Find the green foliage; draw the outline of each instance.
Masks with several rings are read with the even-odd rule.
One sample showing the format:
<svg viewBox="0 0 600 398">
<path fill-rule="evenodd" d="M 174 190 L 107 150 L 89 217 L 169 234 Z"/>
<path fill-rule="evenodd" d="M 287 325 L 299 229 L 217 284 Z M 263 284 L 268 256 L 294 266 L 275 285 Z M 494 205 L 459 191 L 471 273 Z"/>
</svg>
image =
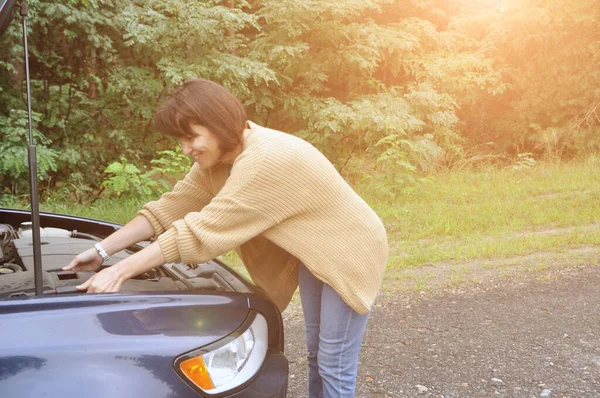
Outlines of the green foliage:
<svg viewBox="0 0 600 398">
<path fill-rule="evenodd" d="M 40 136 L 40 172 L 43 176 L 42 192 L 69 191 L 78 202 L 102 188 L 114 195 L 155 193 L 170 186 L 183 157 L 175 152 L 158 155 L 167 163 L 151 163 L 157 151 L 172 150 L 172 142 L 161 138 L 152 129 L 151 118 L 160 103 L 174 87 L 191 78 L 202 77 L 222 83 L 244 102 L 251 120 L 303 137 L 318 147 L 350 181 L 368 180 L 397 192 L 440 167 L 461 168 L 480 163 L 479 158 L 505 166 L 525 152 L 533 158 L 567 158 L 600 151 L 600 9 L 594 0 L 505 0 L 500 3 L 487 0 L 323 0 L 212 0 L 200 1 L 166 0 L 30 0 L 29 35 L 33 108 L 37 115 L 36 137 Z M 0 131 L 8 156 L 0 160 L 1 182 L 4 191 L 18 192 L 24 184 L 23 163 L 15 141 L 20 136 L 16 110 L 24 108 L 24 81 L 20 27 L 15 20 L 0 41 Z M 106 177 L 106 167 L 116 172 Z"/>
<path fill-rule="evenodd" d="M 225 7 L 220 1 L 184 2 L 177 0 L 148 0 L 134 2 L 125 8 L 123 19 L 125 30 L 125 44 L 135 56 L 135 60 L 143 61 L 143 65 L 149 67 L 156 79 L 167 82 L 171 86 L 180 84 L 188 79 L 200 77 L 220 82 L 247 103 L 255 103 L 259 102 L 255 89 L 261 86 L 276 83 L 274 72 L 268 68 L 264 63 L 248 54 L 247 47 L 252 35 L 242 34 L 260 29 L 257 23 L 258 16 L 246 11 L 247 3 L 238 1 L 237 6 Z"/>
<path fill-rule="evenodd" d="M 407 154 L 407 148 L 412 148 L 411 141 L 407 139 L 403 139 L 398 135 L 389 135 L 378 142 L 375 147 L 383 146 L 387 148 L 377 159 L 377 164 L 385 164 L 383 176 L 384 181 L 388 187 L 403 186 L 407 181 L 411 183 L 414 182 L 413 173 L 416 169 L 414 165 L 410 163 Z"/>
<path fill-rule="evenodd" d="M 28 182 L 28 152 L 29 136 L 27 111 L 12 110 L 8 116 L 0 116 L 0 170 L 0 182 L 3 187 L 2 191 L 17 194 Z M 58 152 L 48 147 L 52 143 L 36 128 L 42 118 L 40 114 L 34 113 L 31 118 L 34 124 L 32 129 L 37 156 L 37 173 L 39 178 L 43 180 L 48 178 L 48 171 L 56 171 Z"/>
<path fill-rule="evenodd" d="M 102 185 L 107 195 L 119 197 L 124 194 L 130 196 L 146 197 L 155 196 L 167 190 L 171 189 L 175 182 L 180 179 L 189 171 L 190 165 L 190 159 L 179 150 L 173 151 L 169 150 L 161 151 L 157 153 L 160 157 L 151 161 L 153 167 L 147 170 L 139 168 L 133 164 L 129 163 L 125 157 L 121 157 L 119 161 L 113 162 L 106 167 L 104 173 L 109 175 L 103 180 Z"/>
<path fill-rule="evenodd" d="M 479 44 L 480 51 L 485 50 L 501 72 L 506 89 L 505 95 L 482 95 L 480 105 L 469 110 L 478 112 L 476 117 L 464 115 L 466 131 L 477 142 L 494 141 L 498 151 L 531 152 L 539 155 L 565 158 L 584 153 L 598 146 L 598 137 L 592 137 L 592 144 L 571 139 L 600 127 L 600 120 L 595 113 L 600 92 L 600 9 L 595 0 L 570 1 L 566 0 L 534 1 L 507 0 L 504 14 L 491 9 L 482 13 L 465 12 L 454 19 L 453 27 L 457 32 Z"/>
<path fill-rule="evenodd" d="M 121 196 L 122 194 L 135 195 L 143 197 L 149 197 L 158 186 L 158 182 L 152 179 L 148 172 L 142 172 L 139 168 L 134 165 L 129 163 L 125 157 L 121 157 L 119 161 L 111 163 L 103 172 L 110 175 L 102 183 L 102 187 L 105 187 L 107 195 Z"/>
<path fill-rule="evenodd" d="M 181 147 L 177 147 L 176 151 L 168 150 L 160 151 L 156 154 L 160 156 L 160 158 L 151 160 L 153 177 L 161 181 L 164 188 L 167 189 L 171 187 L 175 182 L 184 177 L 187 172 L 189 172 L 191 166 L 189 157 L 182 153 Z"/>
</svg>

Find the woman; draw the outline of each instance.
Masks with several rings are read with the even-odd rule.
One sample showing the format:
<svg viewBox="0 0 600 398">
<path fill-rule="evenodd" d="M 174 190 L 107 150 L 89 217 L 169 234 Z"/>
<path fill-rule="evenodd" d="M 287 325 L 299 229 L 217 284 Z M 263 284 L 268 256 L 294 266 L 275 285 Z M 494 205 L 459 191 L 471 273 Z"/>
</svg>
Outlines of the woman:
<svg viewBox="0 0 600 398">
<path fill-rule="evenodd" d="M 93 292 L 117 292 L 125 280 L 167 262 L 201 263 L 237 247 L 254 282 L 264 290 L 282 312 L 299 284 L 305 321 L 309 368 L 309 396 L 314 397 L 354 397 L 358 356 L 371 306 L 379 289 L 387 260 L 387 242 L 385 230 L 379 218 L 343 179 L 328 160 L 310 144 L 291 135 L 261 127 L 248 121 L 242 104 L 223 87 L 213 82 L 198 79 L 187 82 L 175 92 L 154 117 L 155 126 L 164 133 L 179 138 L 185 154 L 193 156 L 195 163 L 186 177 L 158 200 L 146 204 L 136 218 L 91 249 L 78 255 L 64 270 L 96 270 L 106 257 L 134 243 L 157 236 L 155 242 L 124 260 L 96 274 L 78 288 Z"/>
</svg>

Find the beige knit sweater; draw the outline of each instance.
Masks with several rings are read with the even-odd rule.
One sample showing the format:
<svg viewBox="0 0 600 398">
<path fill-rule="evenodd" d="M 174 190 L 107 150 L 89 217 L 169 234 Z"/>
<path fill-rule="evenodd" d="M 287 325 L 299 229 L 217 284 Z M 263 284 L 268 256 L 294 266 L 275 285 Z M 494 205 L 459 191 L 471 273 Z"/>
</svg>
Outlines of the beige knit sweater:
<svg viewBox="0 0 600 398">
<path fill-rule="evenodd" d="M 195 164 L 184 180 L 177 183 L 173 191 L 165 194 L 157 201 L 150 202 L 140 211 L 152 224 L 167 262 L 197 263 L 207 261 L 236 247 L 254 282 L 283 310 L 287 305 L 298 284 L 298 260 L 302 261 L 315 276 L 332 287 L 349 306 L 361 314 L 369 310 L 380 287 L 388 256 L 386 232 L 380 219 L 343 179 L 329 161 L 313 146 L 297 137 L 250 123 L 250 129 L 244 141 L 243 150 L 231 168 L 223 165 L 204 171 Z"/>
</svg>

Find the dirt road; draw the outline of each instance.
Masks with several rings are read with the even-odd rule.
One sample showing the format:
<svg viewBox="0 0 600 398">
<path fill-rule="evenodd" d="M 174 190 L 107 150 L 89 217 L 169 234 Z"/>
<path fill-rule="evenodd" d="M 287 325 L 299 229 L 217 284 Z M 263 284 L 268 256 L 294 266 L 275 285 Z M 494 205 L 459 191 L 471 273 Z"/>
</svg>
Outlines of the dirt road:
<svg viewBox="0 0 600 398">
<path fill-rule="evenodd" d="M 466 288 L 461 291 L 448 291 L 429 294 L 420 299 L 380 297 L 372 312 L 360 358 L 357 397 L 547 397 L 600 398 L 600 267 L 588 266 L 558 271 L 547 280 L 530 279 Z M 303 323 L 300 303 L 293 303 L 284 314 L 286 326 L 286 354 L 290 361 L 290 384 L 289 397 L 306 397 L 306 383 L 307 375 Z"/>
</svg>

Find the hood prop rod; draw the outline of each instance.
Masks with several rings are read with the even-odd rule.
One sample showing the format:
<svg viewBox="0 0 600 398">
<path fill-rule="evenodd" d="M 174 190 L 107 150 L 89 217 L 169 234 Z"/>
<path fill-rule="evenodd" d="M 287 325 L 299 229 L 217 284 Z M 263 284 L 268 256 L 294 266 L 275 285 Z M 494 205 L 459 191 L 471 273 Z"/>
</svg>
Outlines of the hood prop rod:
<svg viewBox="0 0 600 398">
<path fill-rule="evenodd" d="M 37 165 L 36 148 L 32 131 L 32 121 L 31 98 L 27 35 L 27 25 L 26 21 L 28 14 L 28 4 L 22 3 L 20 10 L 20 14 L 22 18 L 24 49 L 24 54 L 26 78 L 28 117 L 29 140 L 28 151 L 29 175 L 31 204 L 32 226 L 33 250 L 35 295 L 38 296 L 43 296 L 43 280 L 41 250 L 40 227 L 40 222 L 38 198 L 37 175 Z"/>
</svg>

